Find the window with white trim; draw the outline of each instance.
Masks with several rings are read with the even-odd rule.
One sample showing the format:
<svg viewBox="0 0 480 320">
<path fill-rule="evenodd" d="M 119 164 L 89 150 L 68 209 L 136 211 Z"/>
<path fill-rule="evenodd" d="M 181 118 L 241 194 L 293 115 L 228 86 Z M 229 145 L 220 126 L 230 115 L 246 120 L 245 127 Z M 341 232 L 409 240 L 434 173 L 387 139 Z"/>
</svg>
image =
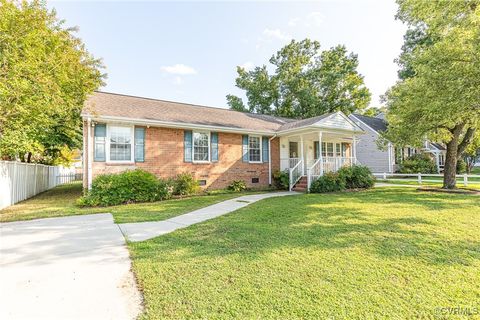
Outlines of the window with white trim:
<svg viewBox="0 0 480 320">
<path fill-rule="evenodd" d="M 132 157 L 133 127 L 118 126 L 109 126 L 109 161 L 133 161 Z"/>
<path fill-rule="evenodd" d="M 334 143 L 328 142 L 322 142 L 322 156 L 325 157 L 334 157 Z"/>
<path fill-rule="evenodd" d="M 248 146 L 249 154 L 249 162 L 260 162 L 262 161 L 261 157 L 262 151 L 261 141 L 261 137 L 257 136 L 249 136 Z"/>
<path fill-rule="evenodd" d="M 196 162 L 206 162 L 210 161 L 210 134 L 205 132 L 193 132 L 193 142 L 192 146 L 193 150 L 193 161 Z"/>
</svg>

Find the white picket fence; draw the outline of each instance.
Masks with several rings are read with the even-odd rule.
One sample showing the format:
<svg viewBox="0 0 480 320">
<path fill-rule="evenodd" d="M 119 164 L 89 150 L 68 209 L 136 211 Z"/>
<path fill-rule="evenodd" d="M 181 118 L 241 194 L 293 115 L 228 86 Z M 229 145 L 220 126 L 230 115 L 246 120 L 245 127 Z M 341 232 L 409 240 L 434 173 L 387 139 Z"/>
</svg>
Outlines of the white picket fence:
<svg viewBox="0 0 480 320">
<path fill-rule="evenodd" d="M 34 196 L 35 195 L 61 184 L 68 183 L 76 180 L 75 168 L 67 168 L 60 166 L 50 166 L 39 164 L 35 164 L 11 161 L 0 161 L 0 210 L 4 208 Z"/>
<path fill-rule="evenodd" d="M 426 174 L 416 173 L 408 174 L 392 173 L 388 173 L 382 172 L 384 173 L 372 173 L 378 180 L 399 181 L 415 181 L 419 184 L 426 182 L 431 182 L 440 183 L 442 182 L 443 174 Z M 468 186 L 469 183 L 474 184 L 480 184 L 480 175 L 466 174 L 456 174 L 457 183 L 459 179 L 462 181 L 464 186 Z M 432 178 L 434 179 L 427 179 Z"/>
</svg>

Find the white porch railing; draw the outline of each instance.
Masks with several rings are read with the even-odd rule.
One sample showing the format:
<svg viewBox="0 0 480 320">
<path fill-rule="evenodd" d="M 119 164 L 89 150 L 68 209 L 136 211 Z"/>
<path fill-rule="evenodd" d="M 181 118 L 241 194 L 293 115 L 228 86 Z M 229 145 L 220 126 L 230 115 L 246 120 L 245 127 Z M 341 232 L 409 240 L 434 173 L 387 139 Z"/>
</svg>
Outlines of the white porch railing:
<svg viewBox="0 0 480 320">
<path fill-rule="evenodd" d="M 281 168 L 292 168 L 296 166 L 301 159 L 302 158 L 281 158 L 280 161 Z"/>
<path fill-rule="evenodd" d="M 323 162 L 321 157 L 314 162 L 312 166 L 307 169 L 307 190 L 311 189 L 310 188 L 311 183 L 319 177 L 323 175 L 323 168 L 322 164 Z"/>
<path fill-rule="evenodd" d="M 338 171 L 341 167 L 346 166 L 352 166 L 355 162 L 355 158 L 353 157 L 323 157 L 323 172 L 334 172 Z"/>
<path fill-rule="evenodd" d="M 338 171 L 342 167 L 347 166 L 351 166 L 356 163 L 355 157 L 322 157 L 317 160 L 311 167 L 307 169 L 307 186 L 309 191 L 311 183 L 327 172 L 334 172 Z"/>
<path fill-rule="evenodd" d="M 300 159 L 293 168 L 289 168 L 289 191 L 292 191 L 293 186 L 300 180 L 302 176 L 303 166 L 303 160 Z"/>
</svg>

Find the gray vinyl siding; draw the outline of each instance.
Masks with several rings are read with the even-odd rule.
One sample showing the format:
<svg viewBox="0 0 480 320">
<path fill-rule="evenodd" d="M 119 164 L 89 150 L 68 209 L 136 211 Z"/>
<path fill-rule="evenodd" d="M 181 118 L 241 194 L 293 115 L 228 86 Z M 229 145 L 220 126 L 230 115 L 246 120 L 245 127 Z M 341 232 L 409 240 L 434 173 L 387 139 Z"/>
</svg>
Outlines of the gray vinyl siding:
<svg viewBox="0 0 480 320">
<path fill-rule="evenodd" d="M 362 128 L 365 132 L 365 134 L 359 135 L 356 149 L 357 157 L 357 161 L 362 165 L 369 167 L 372 172 L 378 173 L 385 172 L 389 172 L 389 155 L 388 148 L 384 150 L 379 150 L 377 143 L 379 136 L 377 133 L 361 122 L 351 116 L 350 119 Z"/>
</svg>

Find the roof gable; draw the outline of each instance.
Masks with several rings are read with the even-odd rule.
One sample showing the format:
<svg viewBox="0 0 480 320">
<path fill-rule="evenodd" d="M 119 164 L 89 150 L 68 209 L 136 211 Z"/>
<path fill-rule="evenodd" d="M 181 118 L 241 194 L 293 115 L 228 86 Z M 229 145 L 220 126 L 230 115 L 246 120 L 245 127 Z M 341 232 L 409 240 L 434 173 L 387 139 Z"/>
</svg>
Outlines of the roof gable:
<svg viewBox="0 0 480 320">
<path fill-rule="evenodd" d="M 313 125 L 316 125 L 314 126 L 326 127 L 343 130 L 354 131 L 363 131 L 363 129 L 356 124 L 347 117 L 344 113 L 340 112 L 336 112 L 336 113 L 330 115 L 322 119 Z"/>
</svg>

